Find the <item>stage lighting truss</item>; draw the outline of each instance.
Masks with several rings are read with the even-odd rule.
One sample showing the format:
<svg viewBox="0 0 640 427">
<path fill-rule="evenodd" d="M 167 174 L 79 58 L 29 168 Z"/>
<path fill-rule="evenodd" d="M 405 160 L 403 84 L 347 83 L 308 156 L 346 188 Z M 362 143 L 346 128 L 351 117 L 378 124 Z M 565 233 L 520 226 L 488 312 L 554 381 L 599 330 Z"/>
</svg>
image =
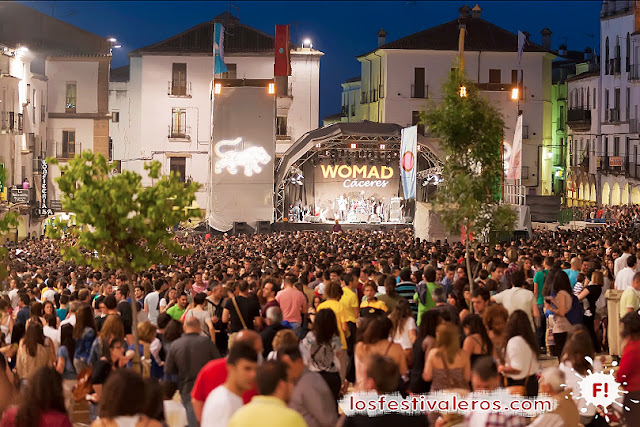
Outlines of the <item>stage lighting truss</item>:
<svg viewBox="0 0 640 427">
<path fill-rule="evenodd" d="M 290 170 L 290 179 L 292 184 L 294 184 L 302 186 L 303 184 L 304 176 L 302 170 L 297 167 L 293 166 Z"/>
<path fill-rule="evenodd" d="M 422 181 L 422 186 L 434 185 L 436 186 L 443 182 L 442 173 L 442 166 L 436 166 L 425 170 L 423 170 L 417 173 L 417 179 Z"/>
</svg>

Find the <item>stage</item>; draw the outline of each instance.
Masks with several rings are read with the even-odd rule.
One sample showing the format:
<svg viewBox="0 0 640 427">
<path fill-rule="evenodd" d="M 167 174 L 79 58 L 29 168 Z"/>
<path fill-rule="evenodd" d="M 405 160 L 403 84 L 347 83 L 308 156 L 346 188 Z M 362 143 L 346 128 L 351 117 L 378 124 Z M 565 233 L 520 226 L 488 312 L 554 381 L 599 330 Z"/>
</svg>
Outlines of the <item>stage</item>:
<svg viewBox="0 0 640 427">
<path fill-rule="evenodd" d="M 275 232 L 315 231 L 332 231 L 335 224 L 333 223 L 321 223 L 299 222 L 276 222 L 271 225 L 271 230 Z M 413 224 L 409 223 L 394 223 L 387 222 L 383 223 L 341 223 L 342 231 L 365 230 L 371 231 L 376 230 L 382 230 L 387 231 L 397 229 L 413 228 Z"/>
</svg>

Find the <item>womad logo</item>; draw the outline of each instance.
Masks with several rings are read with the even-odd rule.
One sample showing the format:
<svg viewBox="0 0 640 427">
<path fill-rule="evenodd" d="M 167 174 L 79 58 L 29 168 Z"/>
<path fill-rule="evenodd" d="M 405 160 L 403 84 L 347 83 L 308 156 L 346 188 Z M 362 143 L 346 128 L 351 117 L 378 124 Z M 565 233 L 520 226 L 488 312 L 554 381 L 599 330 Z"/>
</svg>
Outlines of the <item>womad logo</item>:
<svg viewBox="0 0 640 427">
<path fill-rule="evenodd" d="M 361 166 L 353 165 L 355 166 L 343 165 L 321 165 L 322 174 L 325 179 L 330 178 L 336 178 L 336 176 L 343 179 L 357 179 L 357 178 L 369 180 L 374 179 L 381 180 L 387 180 L 392 178 L 394 174 L 394 170 L 390 167 L 386 166 L 382 166 L 379 168 L 376 166 L 369 166 L 365 165 Z"/>
</svg>

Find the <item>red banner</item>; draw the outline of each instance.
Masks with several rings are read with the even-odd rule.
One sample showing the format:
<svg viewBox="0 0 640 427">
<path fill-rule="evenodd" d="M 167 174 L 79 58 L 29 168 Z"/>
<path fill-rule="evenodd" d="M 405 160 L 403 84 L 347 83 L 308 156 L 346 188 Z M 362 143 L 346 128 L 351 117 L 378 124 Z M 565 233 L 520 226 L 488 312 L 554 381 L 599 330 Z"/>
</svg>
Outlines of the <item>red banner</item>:
<svg viewBox="0 0 640 427">
<path fill-rule="evenodd" d="M 289 25 L 275 25 L 275 53 L 274 76 L 291 76 L 290 50 L 290 38 Z"/>
</svg>

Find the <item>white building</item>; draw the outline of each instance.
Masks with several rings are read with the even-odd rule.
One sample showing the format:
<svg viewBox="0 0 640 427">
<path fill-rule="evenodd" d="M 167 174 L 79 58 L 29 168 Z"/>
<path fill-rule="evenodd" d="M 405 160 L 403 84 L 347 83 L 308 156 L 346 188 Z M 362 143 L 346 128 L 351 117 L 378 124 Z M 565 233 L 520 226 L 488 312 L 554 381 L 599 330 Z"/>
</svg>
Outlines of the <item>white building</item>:
<svg viewBox="0 0 640 427">
<path fill-rule="evenodd" d="M 552 103 L 551 96 L 551 63 L 555 56 L 549 50 L 530 41 L 525 46 L 521 61 L 523 84 L 519 103 L 511 99 L 511 90 L 517 85 L 518 45 L 517 35 L 482 19 L 480 7 L 476 5 L 473 10 L 466 6 L 460 9 L 460 17 L 438 26 L 386 43 L 384 30 L 378 33 L 378 48 L 357 58 L 361 63 L 361 105 L 356 109 L 357 119 L 399 124 L 405 126 L 417 124 L 420 111 L 425 110 L 429 102 L 441 99 L 441 85 L 448 77 L 457 59 L 460 25 L 466 25 L 465 50 L 464 55 L 466 75 L 481 88 L 491 102 L 503 115 L 505 124 L 504 141 L 507 147 L 511 147 L 518 110 L 523 114 L 523 158 L 522 184 L 528 187 L 530 194 L 550 195 L 552 162 L 548 154 L 551 150 L 552 139 L 551 130 Z M 352 109 L 352 97 L 344 95 L 342 107 L 343 112 L 349 111 L 348 121 L 354 121 L 350 116 Z M 343 84 L 345 93 L 352 91 Z"/>
<path fill-rule="evenodd" d="M 144 176 L 143 164 L 152 160 L 160 161 L 163 165 L 163 172 L 178 171 L 182 177 L 204 184 L 196 196 L 196 202 L 203 210 L 207 202 L 208 156 L 211 126 L 211 79 L 213 71 L 212 50 L 213 22 L 225 25 L 224 56 L 228 71 L 215 79 L 274 79 L 274 37 L 241 23 L 231 13 L 225 12 L 217 17 L 160 42 L 131 52 L 129 65 L 112 71 L 109 93 L 109 103 L 113 118 L 110 127 L 113 149 L 113 159 L 121 161 L 122 168 L 132 170 Z M 319 68 L 322 52 L 307 47 L 291 49 L 291 75 L 288 80 L 288 88 L 277 98 L 276 153 L 283 154 L 294 141 L 307 132 L 318 127 L 319 105 Z"/>
<path fill-rule="evenodd" d="M 638 69 L 640 63 L 638 30 L 640 32 L 640 18 L 636 10 L 638 6 L 632 1 L 603 1 L 601 13 L 600 55 L 601 61 L 598 100 L 600 106 L 599 117 L 601 124 L 601 137 L 597 139 L 595 154 L 597 158 L 597 202 L 606 205 L 615 205 L 633 203 L 640 203 L 640 181 L 638 177 L 638 164 L 640 160 L 638 156 L 638 104 L 640 100 L 640 89 Z"/>
<path fill-rule="evenodd" d="M 64 162 L 86 149 L 108 155 L 109 136 L 108 79 L 111 56 L 109 40 L 80 29 L 16 2 L 2 2 L 0 6 L 0 44 L 4 45 L 0 57 L 0 94 L 2 102 L 0 109 L 0 157 L 7 170 L 5 186 L 20 185 L 26 177 L 32 189 L 30 208 L 21 210 L 22 222 L 18 229 L 18 237 L 41 234 L 41 216 L 34 210 L 42 204 L 42 160 L 50 156 Z M 48 206 L 61 198 L 54 181 L 59 175 L 59 167 L 52 165 L 47 170 L 46 190 Z"/>
</svg>

